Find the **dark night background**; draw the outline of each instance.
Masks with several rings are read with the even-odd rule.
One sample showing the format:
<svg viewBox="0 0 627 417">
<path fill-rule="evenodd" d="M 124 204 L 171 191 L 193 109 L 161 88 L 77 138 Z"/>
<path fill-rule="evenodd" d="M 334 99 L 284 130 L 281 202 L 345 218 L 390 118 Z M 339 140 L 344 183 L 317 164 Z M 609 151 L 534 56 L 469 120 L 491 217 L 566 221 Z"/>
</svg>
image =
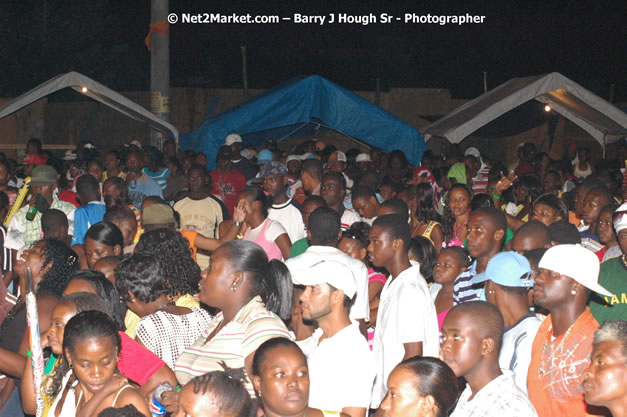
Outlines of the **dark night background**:
<svg viewBox="0 0 627 417">
<path fill-rule="evenodd" d="M 407 1 L 369 2 L 269 2 L 246 5 L 231 2 L 170 0 L 170 12 L 210 12 L 290 15 L 294 12 L 316 14 L 347 12 L 353 14 L 381 13 L 454 14 L 486 15 L 485 24 L 447 25 L 390 24 L 358 25 L 299 25 L 288 22 L 272 25 L 175 24 L 170 26 L 171 82 L 172 87 L 242 87 L 240 44 L 248 47 L 249 88 L 267 88 L 299 75 L 318 74 L 352 90 L 375 90 L 375 77 L 381 77 L 381 87 L 437 87 L 450 89 L 454 98 L 473 98 L 483 92 L 482 70 L 488 71 L 488 87 L 492 88 L 510 78 L 558 71 L 607 99 L 611 83 L 615 83 L 615 102 L 627 102 L 627 28 L 627 1 L 597 2 L 592 1 L 550 2 L 536 0 L 492 2 L 474 0 L 426 2 Z M 150 53 L 143 44 L 150 21 L 150 1 L 77 0 L 3 0 L 0 4 L 0 97 L 16 96 L 59 73 L 76 70 L 120 91 L 149 90 Z"/>
</svg>

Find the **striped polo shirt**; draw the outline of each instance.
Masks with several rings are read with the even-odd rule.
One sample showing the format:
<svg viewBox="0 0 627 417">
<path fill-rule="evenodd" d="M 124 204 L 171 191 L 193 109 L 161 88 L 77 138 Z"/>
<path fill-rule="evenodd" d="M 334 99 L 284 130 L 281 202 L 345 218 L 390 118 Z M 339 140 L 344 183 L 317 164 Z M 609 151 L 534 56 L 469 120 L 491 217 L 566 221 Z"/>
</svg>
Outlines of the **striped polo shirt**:
<svg viewBox="0 0 627 417">
<path fill-rule="evenodd" d="M 224 370 L 220 364 L 223 360 L 229 368 L 245 368 L 245 358 L 254 353 L 261 344 L 270 339 L 278 337 L 292 338 L 282 320 L 272 312 L 268 311 L 260 296 L 256 296 L 240 310 L 232 321 L 228 323 L 210 340 L 206 341 L 207 337 L 223 322 L 223 312 L 218 313 L 198 340 L 181 354 L 176 362 L 174 370 L 178 381 L 183 385 L 187 384 L 193 377 L 213 371 Z M 244 384 L 251 397 L 254 397 L 254 389 L 249 376 Z"/>
</svg>

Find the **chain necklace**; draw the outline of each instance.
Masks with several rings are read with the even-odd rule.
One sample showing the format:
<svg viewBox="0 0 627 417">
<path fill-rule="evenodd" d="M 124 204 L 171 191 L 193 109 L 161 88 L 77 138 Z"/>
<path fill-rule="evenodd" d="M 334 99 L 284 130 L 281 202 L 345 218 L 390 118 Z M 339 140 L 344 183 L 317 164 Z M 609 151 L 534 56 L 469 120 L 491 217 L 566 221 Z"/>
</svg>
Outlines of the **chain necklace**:
<svg viewBox="0 0 627 417">
<path fill-rule="evenodd" d="M 157 311 L 161 310 L 161 309 L 166 307 L 175 305 L 175 301 L 173 300 L 169 301 L 168 302 L 157 307 L 156 310 Z"/>
<path fill-rule="evenodd" d="M 556 363 L 555 356 L 561 356 L 564 352 L 564 344 L 570 333 L 575 324 L 574 321 L 562 337 L 562 339 L 559 344 L 555 347 L 551 346 L 553 341 L 549 344 L 549 339 L 553 329 L 551 324 L 547 331 L 547 338 L 544 343 L 542 354 L 541 365 L 538 372 L 539 376 L 541 377 L 551 372 L 552 366 Z M 546 352 L 550 349 L 550 353 Z M 575 345 L 574 351 L 577 347 Z"/>
</svg>

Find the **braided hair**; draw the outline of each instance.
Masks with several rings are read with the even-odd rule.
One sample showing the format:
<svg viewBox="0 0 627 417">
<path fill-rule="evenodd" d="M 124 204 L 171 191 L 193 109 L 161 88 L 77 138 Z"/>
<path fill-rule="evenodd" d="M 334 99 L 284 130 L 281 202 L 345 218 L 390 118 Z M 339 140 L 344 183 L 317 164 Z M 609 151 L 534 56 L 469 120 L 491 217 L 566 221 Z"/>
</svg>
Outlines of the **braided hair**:
<svg viewBox="0 0 627 417">
<path fill-rule="evenodd" d="M 70 277 L 79 267 L 78 255 L 62 241 L 57 239 L 49 238 L 43 240 L 44 244 L 40 251 L 41 257 L 44 259 L 42 269 L 48 268 L 37 288 L 37 293 L 45 292 L 50 293 L 58 297 L 61 297 Z"/>
</svg>

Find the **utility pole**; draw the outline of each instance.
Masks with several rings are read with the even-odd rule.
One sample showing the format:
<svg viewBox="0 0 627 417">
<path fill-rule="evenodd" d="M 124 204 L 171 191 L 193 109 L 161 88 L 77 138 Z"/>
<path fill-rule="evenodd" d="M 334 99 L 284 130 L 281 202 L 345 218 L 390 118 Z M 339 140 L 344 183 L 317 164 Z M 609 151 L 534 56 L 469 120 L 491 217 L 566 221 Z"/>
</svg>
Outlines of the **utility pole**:
<svg viewBox="0 0 627 417">
<path fill-rule="evenodd" d="M 162 119 L 167 121 L 169 118 L 169 84 L 170 80 L 169 61 L 169 30 L 160 30 L 152 28 L 169 28 L 167 21 L 169 9 L 169 0 L 151 0 L 151 66 L 150 71 L 151 111 Z M 151 145 L 155 146 L 160 149 L 167 138 L 164 133 L 151 129 L 151 135 L 150 139 Z"/>
</svg>

